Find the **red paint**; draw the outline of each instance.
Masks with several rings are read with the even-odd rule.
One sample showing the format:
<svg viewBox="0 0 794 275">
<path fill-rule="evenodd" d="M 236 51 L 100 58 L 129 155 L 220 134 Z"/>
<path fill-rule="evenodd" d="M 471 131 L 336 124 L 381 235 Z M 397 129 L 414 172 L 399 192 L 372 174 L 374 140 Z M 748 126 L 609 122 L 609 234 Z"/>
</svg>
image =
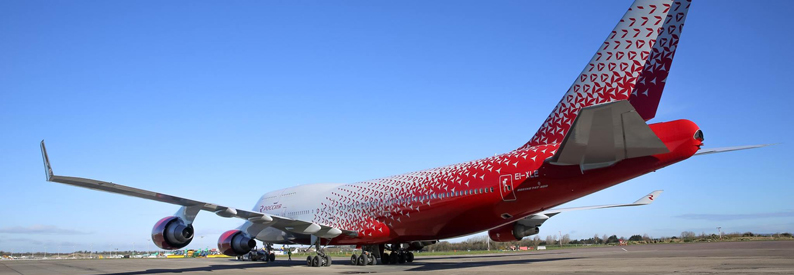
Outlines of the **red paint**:
<svg viewBox="0 0 794 275">
<path fill-rule="evenodd" d="M 228 256 L 239 256 L 234 250 L 231 243 L 234 237 L 238 234 L 242 234 L 242 231 L 238 230 L 230 230 L 225 232 L 219 237 L 218 244 L 218 248 L 221 253 Z"/>
<path fill-rule="evenodd" d="M 684 24 L 690 1 L 686 0 L 686 8 L 681 9 L 682 2 L 675 2 L 675 9 L 670 12 L 670 4 L 662 3 L 664 9 L 657 9 L 658 5 L 649 5 L 647 10 L 640 6 L 632 6 L 604 43 L 602 48 L 597 52 L 529 142 L 524 145 L 522 149 L 540 145 L 561 142 L 581 108 L 603 103 L 621 100 L 629 100 L 639 115 L 647 121 L 654 117 L 660 100 Z M 642 26 L 636 26 L 640 21 Z M 651 16 L 656 20 L 649 20 Z M 592 89 L 581 87 L 593 87 Z"/>
<path fill-rule="evenodd" d="M 332 240 L 331 244 L 369 244 L 403 242 L 449 238 L 486 230 L 511 223 L 530 214 L 545 210 L 689 158 L 697 151 L 702 142 L 694 138 L 694 134 L 699 128 L 689 120 L 679 120 L 654 124 L 649 126 L 671 151 L 665 154 L 623 160 L 613 166 L 581 172 L 579 166 L 559 166 L 547 164 L 542 161 L 554 154 L 558 144 L 536 146 L 476 161 L 388 178 L 346 185 L 333 192 L 326 205 L 330 205 L 339 200 L 344 201 L 351 196 L 359 200 L 363 199 L 362 206 L 368 201 L 390 201 L 381 190 L 388 190 L 401 196 L 424 196 L 428 194 L 448 193 L 454 187 L 456 191 L 469 190 L 495 190 L 477 194 L 429 200 L 430 205 L 423 201 L 396 202 L 350 210 L 348 214 L 328 208 L 320 209 L 315 217 L 325 224 L 345 229 L 354 228 L 359 232 L 359 236 L 354 238 L 343 235 Z M 499 192 L 501 176 L 505 175 L 513 179 L 515 199 L 507 202 Z M 506 230 L 497 238 L 508 239 L 513 235 Z M 515 174 L 532 175 L 516 180 Z M 341 218 L 330 220 L 322 217 L 336 216 Z M 512 218 L 504 219 L 502 214 L 509 214 Z M 468 189 L 463 185 L 457 182 L 468 182 Z M 388 186 L 383 183 L 392 183 L 396 186 Z M 381 213 L 376 216 L 368 216 L 372 213 Z M 402 181 L 411 178 L 413 182 Z"/>
<path fill-rule="evenodd" d="M 151 237 L 155 245 L 162 249 L 169 250 L 178 249 L 183 248 L 171 244 L 166 240 L 164 234 L 166 227 L 169 223 L 178 219 L 178 217 L 172 216 L 167 217 L 163 218 L 157 222 L 154 226 L 152 230 Z"/>
<path fill-rule="evenodd" d="M 507 224 L 494 229 L 489 230 L 488 233 L 490 239 L 499 242 L 507 242 L 520 240 L 513 235 L 513 231 L 514 227 L 512 223 L 511 224 Z"/>
</svg>

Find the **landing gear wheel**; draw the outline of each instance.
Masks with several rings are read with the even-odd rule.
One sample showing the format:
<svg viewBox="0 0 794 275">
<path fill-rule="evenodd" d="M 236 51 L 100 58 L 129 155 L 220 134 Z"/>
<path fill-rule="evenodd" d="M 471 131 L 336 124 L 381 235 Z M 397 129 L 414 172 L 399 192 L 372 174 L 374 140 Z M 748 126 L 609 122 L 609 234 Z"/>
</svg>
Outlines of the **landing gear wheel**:
<svg viewBox="0 0 794 275">
<path fill-rule="evenodd" d="M 311 256 L 307 256 L 307 266 L 311 267 L 312 265 L 312 260 L 313 260 Z"/>
<path fill-rule="evenodd" d="M 398 259 L 398 263 L 400 264 L 404 264 L 406 261 L 406 257 L 405 253 L 400 253 Z"/>
<path fill-rule="evenodd" d="M 330 256 L 326 255 L 323 258 L 325 262 L 324 266 L 328 267 L 331 266 L 332 261 Z"/>
<path fill-rule="evenodd" d="M 269 261 L 271 262 L 275 261 L 275 255 L 274 253 L 270 253 L 269 256 Z"/>
<path fill-rule="evenodd" d="M 408 252 L 407 254 L 406 261 L 409 263 L 413 262 L 414 258 L 414 254 L 412 252 Z"/>
<path fill-rule="evenodd" d="M 387 265 L 390 263 L 390 255 L 387 253 L 383 253 L 381 256 L 381 260 L 382 264 Z"/>
<path fill-rule="evenodd" d="M 359 266 L 363 266 L 367 265 L 367 259 L 365 255 L 363 254 L 361 254 L 358 256 L 357 263 Z"/>
<path fill-rule="evenodd" d="M 320 266 L 320 260 L 319 256 L 314 256 L 312 259 L 312 265 L 313 267 L 317 267 Z"/>
<path fill-rule="evenodd" d="M 370 255 L 367 255 L 367 264 L 370 265 L 375 265 L 376 263 L 376 259 L 372 254 L 368 254 Z"/>
<path fill-rule="evenodd" d="M 397 252 L 392 252 L 390 255 L 389 262 L 392 264 L 398 264 L 399 262 L 399 253 Z"/>
<path fill-rule="evenodd" d="M 358 265 L 358 259 L 357 255 L 353 254 L 351 257 L 351 265 Z"/>
</svg>

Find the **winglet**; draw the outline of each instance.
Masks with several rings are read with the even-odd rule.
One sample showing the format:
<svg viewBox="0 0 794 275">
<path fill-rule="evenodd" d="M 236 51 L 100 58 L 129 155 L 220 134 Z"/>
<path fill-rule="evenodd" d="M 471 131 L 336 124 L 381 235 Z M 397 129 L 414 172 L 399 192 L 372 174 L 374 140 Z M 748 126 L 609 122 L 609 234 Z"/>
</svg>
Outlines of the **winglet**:
<svg viewBox="0 0 794 275">
<path fill-rule="evenodd" d="M 656 190 L 634 202 L 634 204 L 642 205 L 646 205 L 651 203 L 664 191 L 662 190 Z"/>
<path fill-rule="evenodd" d="M 40 144 L 41 151 L 43 160 L 46 178 L 47 181 L 51 181 L 50 180 L 53 175 L 53 172 L 49 161 L 44 141 L 43 139 Z"/>
</svg>

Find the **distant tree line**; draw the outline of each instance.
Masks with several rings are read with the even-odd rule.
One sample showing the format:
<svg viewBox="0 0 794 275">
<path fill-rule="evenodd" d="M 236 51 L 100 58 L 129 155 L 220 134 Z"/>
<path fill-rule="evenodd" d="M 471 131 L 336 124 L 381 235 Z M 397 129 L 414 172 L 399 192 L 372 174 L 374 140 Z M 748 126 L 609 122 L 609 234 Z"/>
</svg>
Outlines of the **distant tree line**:
<svg viewBox="0 0 794 275">
<path fill-rule="evenodd" d="M 485 250 L 490 248 L 490 250 L 513 250 L 522 247 L 553 246 L 571 246 L 616 245 L 622 240 L 630 244 L 667 243 L 685 242 L 716 241 L 720 239 L 720 235 L 702 233 L 699 235 L 691 231 L 684 231 L 678 236 L 653 238 L 647 234 L 638 234 L 632 235 L 628 238 L 621 236 L 604 234 L 600 236 L 596 233 L 592 238 L 582 239 L 571 239 L 568 233 L 559 238 L 559 235 L 548 235 L 543 239 L 537 235 L 525 238 L 521 240 L 506 242 L 495 242 L 490 240 L 488 236 L 478 236 L 470 238 L 462 242 L 453 243 L 448 241 L 443 241 L 431 246 L 425 247 L 423 251 L 462 251 Z M 792 239 L 792 233 L 760 234 L 755 234 L 751 232 L 740 233 L 724 233 L 722 237 L 725 240 L 735 240 L 737 241 L 761 237 L 765 238 L 780 239 Z"/>
</svg>

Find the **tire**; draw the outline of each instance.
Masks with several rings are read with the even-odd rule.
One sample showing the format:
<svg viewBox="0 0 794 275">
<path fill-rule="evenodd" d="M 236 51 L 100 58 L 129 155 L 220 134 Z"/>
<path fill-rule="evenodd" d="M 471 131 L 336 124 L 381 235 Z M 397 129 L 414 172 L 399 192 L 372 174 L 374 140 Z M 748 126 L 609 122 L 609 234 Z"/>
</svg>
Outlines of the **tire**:
<svg viewBox="0 0 794 275">
<path fill-rule="evenodd" d="M 317 267 L 320 266 L 320 260 L 319 256 L 314 256 L 312 259 L 312 265 L 313 267 Z"/>
<path fill-rule="evenodd" d="M 324 257 L 325 261 L 325 266 L 327 267 L 331 266 L 332 262 L 332 260 L 330 256 L 327 255 Z"/>
<path fill-rule="evenodd" d="M 406 257 L 405 253 L 400 253 L 398 256 L 398 263 L 400 264 L 404 264 L 406 261 Z"/>
<path fill-rule="evenodd" d="M 269 260 L 270 262 L 274 262 L 275 260 L 275 255 L 274 253 L 270 253 L 269 256 Z"/>
<path fill-rule="evenodd" d="M 407 255 L 406 260 L 409 264 L 410 263 L 414 261 L 414 254 L 412 252 L 408 252 Z"/>
<path fill-rule="evenodd" d="M 367 264 L 367 259 L 365 255 L 364 254 L 360 254 L 358 257 L 357 262 L 359 266 L 366 266 Z"/>
<path fill-rule="evenodd" d="M 382 264 L 386 265 L 390 264 L 390 255 L 387 253 L 383 253 L 381 256 L 381 260 Z"/>
<path fill-rule="evenodd" d="M 311 256 L 307 256 L 307 266 L 311 267 L 312 265 L 312 258 Z"/>
<path fill-rule="evenodd" d="M 351 257 L 351 265 L 357 265 L 358 263 L 358 258 L 354 253 Z"/>
<path fill-rule="evenodd" d="M 399 262 L 399 253 L 395 252 L 393 252 L 390 254 L 390 258 L 389 260 L 390 264 L 398 264 Z"/>
</svg>

